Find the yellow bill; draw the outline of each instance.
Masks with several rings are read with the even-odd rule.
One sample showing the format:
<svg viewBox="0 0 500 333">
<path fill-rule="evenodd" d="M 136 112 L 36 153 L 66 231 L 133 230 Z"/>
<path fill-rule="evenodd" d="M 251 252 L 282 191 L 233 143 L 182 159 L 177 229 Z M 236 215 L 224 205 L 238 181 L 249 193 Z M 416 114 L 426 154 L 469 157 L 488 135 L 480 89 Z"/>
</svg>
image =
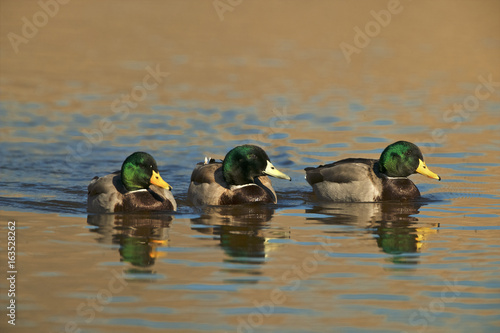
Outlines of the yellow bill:
<svg viewBox="0 0 500 333">
<path fill-rule="evenodd" d="M 423 161 L 419 159 L 419 165 L 417 169 L 416 168 L 416 172 L 426 176 L 430 178 L 436 179 L 440 181 L 441 179 L 441 177 L 436 174 L 429 169 Z"/>
<path fill-rule="evenodd" d="M 150 183 L 160 187 L 164 188 L 168 190 L 172 190 L 172 188 L 168 183 L 163 180 L 159 173 L 153 170 L 152 173 L 152 175 L 150 179 Z"/>
<path fill-rule="evenodd" d="M 291 180 L 291 178 L 287 175 L 278 170 L 270 161 L 267 161 L 267 165 L 265 171 L 264 169 L 264 174 L 278 178 L 283 179 Z"/>
</svg>

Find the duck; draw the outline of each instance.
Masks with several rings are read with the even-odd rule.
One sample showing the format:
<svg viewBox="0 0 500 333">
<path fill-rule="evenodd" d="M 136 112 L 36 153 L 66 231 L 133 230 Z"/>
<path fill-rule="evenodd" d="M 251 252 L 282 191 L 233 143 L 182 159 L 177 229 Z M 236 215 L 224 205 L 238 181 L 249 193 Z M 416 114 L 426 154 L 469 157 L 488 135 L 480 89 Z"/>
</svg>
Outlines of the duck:
<svg viewBox="0 0 500 333">
<path fill-rule="evenodd" d="M 406 141 L 398 141 L 387 146 L 381 154 L 379 160 L 362 158 L 348 158 L 329 164 L 305 168 L 307 182 L 311 185 L 316 196 L 320 201 L 331 202 L 374 202 L 392 200 L 411 200 L 420 198 L 420 192 L 413 182 L 406 177 L 418 173 L 433 179 L 440 181 L 441 177 L 427 167 L 420 149 L 413 143 Z"/>
<path fill-rule="evenodd" d="M 145 152 L 135 152 L 125 159 L 120 170 L 102 177 L 94 177 L 88 187 L 87 212 L 92 213 L 135 212 L 154 211 L 175 211 L 178 207 L 171 191 L 172 187 L 161 178 L 156 161 L 151 155 Z"/>
<path fill-rule="evenodd" d="M 292 180 L 289 176 L 278 170 L 271 162 L 265 151 L 256 145 L 244 144 L 233 148 L 227 153 L 222 162 L 211 158 L 205 158 L 204 162 L 197 163 L 191 175 L 191 181 L 188 190 L 188 199 L 194 206 L 209 206 L 232 205 L 251 203 L 277 203 L 277 197 L 268 175 L 281 179 Z"/>
</svg>

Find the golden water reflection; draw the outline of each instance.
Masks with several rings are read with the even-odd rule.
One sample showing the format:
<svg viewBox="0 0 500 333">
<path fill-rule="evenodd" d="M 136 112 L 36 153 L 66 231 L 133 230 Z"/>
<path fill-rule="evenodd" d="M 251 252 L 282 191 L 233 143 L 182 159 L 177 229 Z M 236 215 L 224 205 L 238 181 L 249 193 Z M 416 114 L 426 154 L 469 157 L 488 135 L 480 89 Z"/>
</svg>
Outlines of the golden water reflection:
<svg viewBox="0 0 500 333">
<path fill-rule="evenodd" d="M 154 274 L 153 267 L 156 260 L 164 255 L 158 248 L 168 246 L 169 238 L 169 229 L 173 217 L 169 215 L 153 214 L 100 214 L 96 215 L 88 215 L 87 222 L 91 225 L 97 226 L 97 228 L 92 230 L 100 235 L 97 242 L 104 243 L 119 244 L 120 261 L 132 264 L 126 271 L 126 273 L 141 273 Z"/>
<path fill-rule="evenodd" d="M 391 261 L 396 264 L 418 264 L 418 256 L 412 255 L 421 252 L 423 246 L 430 235 L 437 232 L 438 223 L 428 223 L 424 225 L 419 224 L 419 220 L 417 217 L 420 212 L 420 208 L 427 203 L 419 201 L 408 201 L 406 202 L 355 203 L 336 203 L 319 206 L 315 206 L 310 209 L 306 209 L 306 213 L 326 215 L 326 217 L 316 218 L 308 218 L 325 224 L 344 225 L 352 225 L 361 228 L 366 228 L 368 232 L 372 234 L 376 240 L 377 246 L 385 253 L 393 255 Z"/>
<path fill-rule="evenodd" d="M 341 232 L 343 236 L 354 238 L 357 231 L 361 230 L 365 233 L 371 235 L 380 249 L 391 256 L 388 260 L 395 264 L 419 264 L 418 254 L 422 252 L 426 241 L 434 234 L 438 232 L 439 223 L 420 223 L 418 217 L 421 207 L 425 206 L 426 202 L 412 201 L 406 202 L 361 203 L 341 203 L 317 205 L 305 210 L 304 218 L 308 221 L 317 221 L 323 224 L 353 226 L 355 230 Z M 281 239 L 293 239 L 289 228 L 273 226 L 272 220 L 282 218 L 276 216 L 274 205 L 238 205 L 226 207 L 205 207 L 200 215 L 190 219 L 191 229 L 206 236 L 211 236 L 219 241 L 219 245 L 224 252 L 224 263 L 231 263 L 257 265 L 265 264 L 269 255 L 284 244 L 272 240 Z M 174 216 L 158 214 L 102 214 L 100 215 L 88 215 L 87 223 L 98 227 L 91 231 L 99 234 L 98 243 L 119 245 L 120 261 L 131 264 L 126 273 L 154 273 L 153 267 L 157 259 L 167 254 L 159 249 L 169 247 L 169 229 Z M 323 234 L 339 233 L 338 230 L 324 229 Z"/>
<path fill-rule="evenodd" d="M 204 234 L 214 235 L 219 238 L 221 247 L 228 256 L 225 262 L 252 264 L 260 264 L 264 263 L 269 253 L 278 245 L 269 243 L 269 239 L 290 238 L 290 234 L 285 230 L 278 229 L 270 227 L 270 222 L 275 212 L 274 206 L 260 205 L 238 205 L 230 207 L 209 207 L 205 208 L 204 213 L 198 217 L 191 219 L 192 229 Z"/>
</svg>

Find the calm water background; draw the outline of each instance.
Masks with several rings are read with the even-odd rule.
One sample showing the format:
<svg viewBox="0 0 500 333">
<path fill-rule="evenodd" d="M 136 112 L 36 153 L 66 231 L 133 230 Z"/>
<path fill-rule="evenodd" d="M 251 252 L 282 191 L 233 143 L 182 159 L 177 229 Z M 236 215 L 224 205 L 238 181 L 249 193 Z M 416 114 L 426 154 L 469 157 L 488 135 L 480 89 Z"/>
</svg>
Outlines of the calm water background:
<svg viewBox="0 0 500 333">
<path fill-rule="evenodd" d="M 3 306 L 1 332 L 68 332 L 203 331 L 226 332 L 497 332 L 500 328 L 500 155 L 500 3 L 495 1 L 459 2 L 402 2 L 398 12 L 347 59 L 339 46 L 342 42 L 356 46 L 356 30 L 376 22 L 372 13 L 387 9 L 387 1 L 359 2 L 244 1 L 219 15 L 212 2 L 71 2 L 59 7 L 44 25 L 38 3 L 1 1 L 0 94 L 0 214 L 2 222 L 17 221 L 17 327 L 8 326 Z M 305 182 L 303 168 L 350 157 L 377 158 L 388 143 L 408 139 L 421 147 L 428 165 L 443 178 L 442 183 L 416 175 L 411 177 L 423 193 L 423 202 L 319 205 Z M 292 182 L 272 179 L 279 199 L 278 205 L 204 209 L 188 206 L 186 194 L 192 169 L 205 155 L 221 159 L 230 148 L 243 143 L 255 143 L 265 148 L 274 164 L 293 178 Z M 86 187 L 92 177 L 117 170 L 126 156 L 140 149 L 155 156 L 164 179 L 171 184 L 180 209 L 175 214 L 86 216 Z M 23 36 L 23 16 L 30 20 L 39 15 L 38 32 L 13 48 L 9 32 Z M 0 282 L 2 304 L 8 303 L 6 280 Z M 6 235 L 1 237 L 2 258 L 6 258 Z"/>
</svg>

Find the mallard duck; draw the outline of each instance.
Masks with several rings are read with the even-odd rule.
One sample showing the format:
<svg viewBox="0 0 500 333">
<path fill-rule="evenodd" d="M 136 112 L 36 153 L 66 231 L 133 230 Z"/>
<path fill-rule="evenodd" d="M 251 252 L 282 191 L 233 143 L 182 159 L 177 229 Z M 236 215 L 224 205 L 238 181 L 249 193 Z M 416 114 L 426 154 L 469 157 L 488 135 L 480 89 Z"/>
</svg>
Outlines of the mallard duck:
<svg viewBox="0 0 500 333">
<path fill-rule="evenodd" d="M 388 200 L 406 200 L 420 198 L 420 192 L 412 181 L 407 178 L 411 174 L 418 173 L 437 180 L 442 179 L 426 166 L 421 151 L 415 144 L 405 141 L 398 141 L 386 147 L 382 153 L 379 160 L 359 158 L 350 158 L 314 168 L 306 168 L 306 180 L 311 185 L 316 196 L 323 201 L 346 202 L 370 202 Z"/>
<path fill-rule="evenodd" d="M 228 152 L 222 162 L 217 162 L 213 159 L 207 159 L 203 162 L 197 164 L 191 175 L 191 182 L 188 191 L 188 199 L 195 205 L 225 205 L 249 203 L 253 202 L 272 203 L 277 203 L 276 194 L 267 175 L 283 179 L 291 180 L 291 178 L 274 167 L 266 153 L 262 148 L 254 145 L 242 145 L 234 148 Z"/>
<path fill-rule="evenodd" d="M 177 207 L 176 202 L 171 192 L 172 187 L 162 179 L 159 173 L 156 161 L 150 154 L 143 152 L 135 152 L 126 158 L 122 165 L 121 170 L 102 177 L 94 177 L 88 187 L 88 192 L 87 211 L 93 213 L 105 213 L 129 211 L 144 211 L 175 210 Z"/>
</svg>

